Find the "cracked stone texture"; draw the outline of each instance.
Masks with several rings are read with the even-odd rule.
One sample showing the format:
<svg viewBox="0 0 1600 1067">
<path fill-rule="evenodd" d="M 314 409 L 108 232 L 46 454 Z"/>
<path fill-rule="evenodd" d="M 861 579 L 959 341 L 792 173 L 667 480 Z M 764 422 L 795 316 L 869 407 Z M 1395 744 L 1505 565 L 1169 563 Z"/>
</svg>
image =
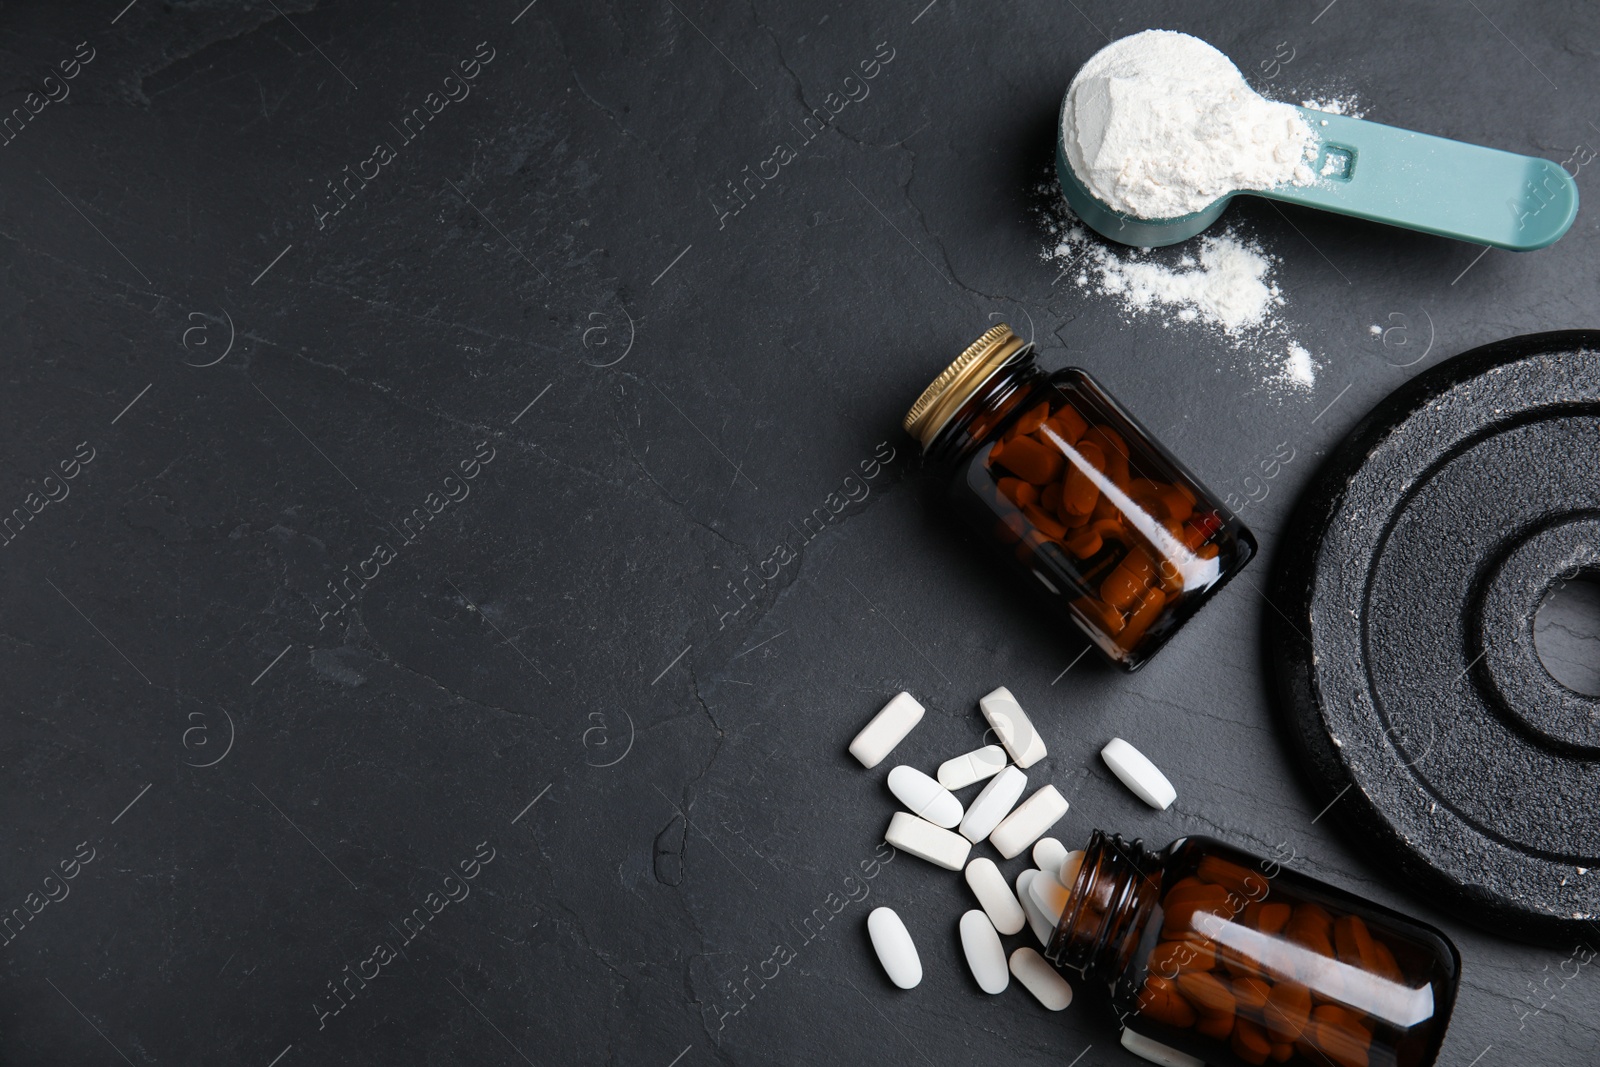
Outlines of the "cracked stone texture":
<svg viewBox="0 0 1600 1067">
<path fill-rule="evenodd" d="M 1571 954 L 1506 943 L 1436 913 L 1365 860 L 1300 787 L 1271 726 L 1259 636 L 1274 620 L 1259 563 L 1137 677 L 1105 669 L 1007 583 L 944 515 L 936 475 L 919 471 L 897 421 L 918 390 L 969 340 L 998 317 L 1037 333 L 1046 366 L 1086 366 L 1219 492 L 1261 495 L 1244 513 L 1269 554 L 1299 486 L 1359 415 L 1418 368 L 1507 333 L 1592 325 L 1596 224 L 1589 214 L 1550 251 L 1485 255 L 1451 242 L 1242 201 L 1228 216 L 1280 257 L 1287 316 L 1324 366 L 1314 393 L 1288 396 L 1260 387 L 1261 361 L 1210 334 L 1126 318 L 1041 263 L 1033 188 L 1048 174 L 1055 109 L 1071 73 L 1104 39 L 1156 25 L 1211 39 L 1272 95 L 1356 94 L 1377 120 L 1564 160 L 1595 144 L 1600 17 L 1558 4 L 1263 5 L 845 4 L 426 4 L 116 1 L 0 8 L 7 115 L 84 41 L 95 57 L 0 150 L 5 508 L 33 508 L 45 477 L 85 441 L 95 457 L 3 547 L 5 909 L 0 1056 L 7 1064 L 106 1063 L 1004 1063 L 1123 1062 L 1114 1027 L 1088 999 L 1050 1016 L 1019 990 L 985 998 L 963 970 L 954 924 L 970 901 L 959 876 L 874 852 L 893 806 L 881 780 L 845 755 L 851 734 L 897 689 L 915 692 L 930 712 L 893 758 L 927 768 L 980 742 L 976 697 L 1003 682 L 1032 710 L 1052 753 L 1029 774 L 1073 801 L 1057 834 L 1074 844 L 1097 825 L 1159 841 L 1205 831 L 1260 849 L 1294 848 L 1301 869 L 1440 924 L 1461 944 L 1466 981 L 1442 1062 L 1587 1064 L 1598 1035 L 1600 981 Z M 869 953 L 863 919 L 877 903 L 897 907 L 919 942 L 928 978 L 912 993 L 892 990 Z M 1112 734 L 1137 743 L 1178 785 L 1174 809 L 1151 813 L 1110 778 L 1094 754 Z M 493 58 L 409 142 L 395 127 L 473 53 Z M 395 154 L 337 215 L 328 183 L 355 172 L 383 141 Z M 876 74 L 815 138 L 803 123 L 876 58 Z M 798 154 L 739 207 L 733 193 L 783 141 Z M 1246 484 L 1281 441 L 1297 453 L 1276 479 Z M 70 881 L 46 880 L 83 842 L 94 856 Z M 495 857 L 468 883 L 450 880 L 483 842 Z M 329 586 L 366 568 L 342 614 Z"/>
</svg>

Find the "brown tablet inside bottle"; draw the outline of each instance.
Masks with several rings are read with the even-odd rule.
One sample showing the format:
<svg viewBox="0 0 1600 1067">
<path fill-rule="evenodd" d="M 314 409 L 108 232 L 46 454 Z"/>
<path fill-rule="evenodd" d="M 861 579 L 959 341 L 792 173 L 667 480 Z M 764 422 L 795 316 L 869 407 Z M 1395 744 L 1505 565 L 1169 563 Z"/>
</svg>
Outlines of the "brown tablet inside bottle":
<svg viewBox="0 0 1600 1067">
<path fill-rule="evenodd" d="M 920 440 L 926 460 L 950 471 L 950 494 L 959 512 L 1054 609 L 1081 629 L 1108 658 L 1130 672 L 1142 665 L 1256 553 L 1256 541 L 1242 523 L 1084 371 L 1072 367 L 1048 374 L 1036 365 L 1032 346 L 1002 324 L 986 332 L 928 387 L 905 418 L 905 429 Z"/>
</svg>

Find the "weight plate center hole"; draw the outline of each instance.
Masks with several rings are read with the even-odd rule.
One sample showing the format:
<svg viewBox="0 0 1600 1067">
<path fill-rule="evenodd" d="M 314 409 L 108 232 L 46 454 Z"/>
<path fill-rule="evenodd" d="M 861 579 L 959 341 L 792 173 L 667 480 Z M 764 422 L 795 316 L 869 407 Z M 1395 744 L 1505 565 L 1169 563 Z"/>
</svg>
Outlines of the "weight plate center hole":
<svg viewBox="0 0 1600 1067">
<path fill-rule="evenodd" d="M 1570 578 L 1561 577 L 1542 599 L 1534 618 L 1534 645 L 1541 663 L 1556 681 L 1574 692 L 1590 696 L 1600 696 L 1600 573 L 1586 572 Z"/>
</svg>

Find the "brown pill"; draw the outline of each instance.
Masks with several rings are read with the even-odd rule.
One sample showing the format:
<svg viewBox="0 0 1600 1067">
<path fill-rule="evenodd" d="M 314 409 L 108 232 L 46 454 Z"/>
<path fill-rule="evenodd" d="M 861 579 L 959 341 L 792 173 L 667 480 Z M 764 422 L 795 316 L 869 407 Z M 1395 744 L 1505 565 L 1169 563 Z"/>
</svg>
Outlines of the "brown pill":
<svg viewBox="0 0 1600 1067">
<path fill-rule="evenodd" d="M 1228 983 L 1207 972 L 1187 972 L 1179 975 L 1174 981 L 1179 991 L 1202 1015 L 1225 1014 L 1232 1016 L 1236 1009 L 1236 1000 Z"/>
<path fill-rule="evenodd" d="M 1024 413 L 1012 426 L 1007 432 L 1004 439 L 1008 442 L 1014 438 L 1034 433 L 1042 426 L 1050 414 L 1048 402 L 1044 402 Z"/>
<path fill-rule="evenodd" d="M 1011 477 L 1000 477 L 997 482 L 997 487 L 1002 496 L 1019 508 L 1035 503 L 1038 498 L 1038 490 L 1031 484 L 1020 479 Z"/>
<path fill-rule="evenodd" d="M 1340 1006 L 1329 1004 L 1317 1007 L 1312 1014 L 1312 1024 L 1308 1032 L 1316 1046 L 1341 1067 L 1368 1067 L 1368 1052 L 1371 1042 L 1371 1033 L 1361 1022 L 1361 1016 Z"/>
<path fill-rule="evenodd" d="M 1309 1022 L 1311 1006 L 1310 992 L 1305 986 L 1289 981 L 1282 981 L 1272 987 L 1262 1013 L 1262 1017 L 1267 1029 L 1277 1043 L 1291 1042 L 1299 1038 Z"/>
<path fill-rule="evenodd" d="M 1122 561 L 1100 586 L 1101 599 L 1117 610 L 1127 611 L 1134 607 L 1146 591 L 1154 584 L 1156 577 L 1156 566 L 1151 556 L 1142 546 L 1134 546 L 1126 555 Z"/>
<path fill-rule="evenodd" d="M 1394 982 L 1400 983 L 1404 982 L 1404 977 L 1389 946 L 1374 938 L 1372 942 L 1376 959 L 1375 972 Z"/>
<path fill-rule="evenodd" d="M 1322 955 L 1332 956 L 1332 918 L 1326 910 L 1313 903 L 1300 903 L 1294 907 L 1293 913 L 1284 930 L 1285 937 Z"/>
<path fill-rule="evenodd" d="M 1242 895 L 1248 895 L 1252 892 L 1258 896 L 1265 883 L 1261 875 L 1249 869 L 1217 856 L 1207 856 L 1201 860 L 1196 872 L 1197 876 L 1205 881 L 1224 886 Z"/>
<path fill-rule="evenodd" d="M 1232 988 L 1239 1011 L 1252 1013 L 1258 1016 L 1264 1009 L 1272 987 L 1265 981 L 1256 976 L 1234 977 L 1231 983 Z"/>
<path fill-rule="evenodd" d="M 1181 524 L 1187 520 L 1193 513 L 1194 502 L 1191 498 L 1169 485 L 1162 489 L 1160 495 L 1162 500 L 1166 507 L 1168 519 L 1174 523 Z"/>
<path fill-rule="evenodd" d="M 1232 1037 L 1231 1047 L 1235 1054 L 1250 1064 L 1264 1064 L 1272 1052 L 1272 1045 L 1263 1028 L 1245 1019 L 1240 1019 L 1236 1022 Z"/>
<path fill-rule="evenodd" d="M 1334 950 L 1330 939 L 1319 930 L 1305 925 L 1296 926 L 1292 919 L 1284 934 L 1287 939 L 1321 956 L 1334 957 Z"/>
<path fill-rule="evenodd" d="M 1247 917 L 1252 909 L 1255 909 L 1255 916 L 1250 924 L 1263 933 L 1280 934 L 1292 916 L 1292 909 L 1289 904 L 1278 902 L 1265 902 L 1248 906 L 1246 910 Z"/>
<path fill-rule="evenodd" d="M 1195 930 L 1194 917 L 1197 912 L 1213 914 L 1228 914 L 1227 890 L 1222 887 L 1211 885 L 1203 885 L 1195 889 L 1173 890 L 1163 902 L 1164 914 L 1162 936 L 1164 940 L 1180 940 Z"/>
<path fill-rule="evenodd" d="M 1121 613 L 1112 610 L 1097 599 L 1089 597 L 1081 597 L 1071 602 L 1073 606 L 1097 628 L 1112 636 L 1118 635 L 1125 626 L 1125 621 Z"/>
<path fill-rule="evenodd" d="M 1080 442 L 1076 447 L 1077 456 L 1064 478 L 1062 492 L 1062 510 L 1077 515 L 1088 515 L 1092 513 L 1100 499 L 1099 489 L 1083 468 L 1083 463 L 1097 471 L 1103 472 L 1105 464 L 1105 455 L 1098 446 Z"/>
<path fill-rule="evenodd" d="M 1105 457 L 1105 465 L 1102 469 L 1112 482 L 1125 491 L 1129 489 L 1130 483 L 1128 447 L 1120 435 L 1114 430 L 1104 426 L 1094 426 L 1087 431 L 1080 440 L 1080 448 L 1092 444 L 1099 446 Z"/>
<path fill-rule="evenodd" d="M 1169 596 L 1181 591 L 1185 583 L 1185 579 L 1181 569 L 1169 559 L 1164 557 L 1157 563 L 1157 572 L 1161 591 Z"/>
<path fill-rule="evenodd" d="M 1238 979 L 1247 978 L 1264 979 L 1268 976 L 1260 961 L 1253 956 L 1229 948 L 1219 948 L 1217 954 L 1217 967 L 1231 978 Z"/>
<path fill-rule="evenodd" d="M 995 450 L 999 453 L 998 462 L 1017 476 L 1037 486 L 1042 486 L 1058 477 L 1065 463 L 1062 454 L 1040 444 L 1031 437 L 1021 436 L 1006 442 Z"/>
<path fill-rule="evenodd" d="M 1042 509 L 1052 514 L 1058 514 L 1062 491 L 1061 484 L 1058 480 L 1046 486 L 1038 494 L 1037 502 Z"/>
<path fill-rule="evenodd" d="M 1204 895 L 1210 893 L 1210 889 L 1204 881 L 1194 875 L 1189 875 L 1175 882 L 1167 891 L 1166 898 L 1167 902 L 1178 902 L 1198 892 Z"/>
<path fill-rule="evenodd" d="M 1150 976 L 1146 981 L 1145 987 L 1138 1000 L 1140 1015 L 1176 1027 L 1185 1028 L 1194 1024 L 1197 1018 L 1196 1012 L 1190 1004 L 1178 994 L 1172 982 L 1159 976 Z"/>
<path fill-rule="evenodd" d="M 1274 1043 L 1272 1046 L 1271 1057 L 1274 1061 L 1279 1063 L 1286 1062 L 1293 1056 L 1296 1050 L 1294 1044 L 1290 1043 Z"/>
<path fill-rule="evenodd" d="M 1334 940 L 1336 953 L 1341 962 L 1369 971 L 1376 971 L 1378 964 L 1378 956 L 1371 936 L 1365 924 L 1358 916 L 1345 915 L 1334 922 Z"/>
<path fill-rule="evenodd" d="M 1079 559 L 1086 559 L 1098 553 L 1103 546 L 1103 538 L 1092 529 L 1088 529 L 1077 533 L 1065 542 L 1065 548 Z"/>
<path fill-rule="evenodd" d="M 1128 617 L 1126 626 L 1118 636 L 1119 647 L 1129 648 L 1139 639 L 1159 615 L 1162 608 L 1167 600 L 1166 594 L 1158 587 L 1148 590 L 1135 609 Z"/>
<path fill-rule="evenodd" d="M 1165 941 L 1158 944 L 1150 956 L 1149 967 L 1151 972 L 1166 977 L 1174 977 L 1182 972 L 1200 972 L 1212 970 L 1217 960 L 1214 943 L 1200 939 L 1191 941 Z"/>
<path fill-rule="evenodd" d="M 1228 1038 L 1235 1025 L 1235 1016 L 1230 1013 L 1202 1014 L 1195 1027 L 1196 1031 L 1207 1036 L 1220 1040 L 1224 1040 Z"/>
<path fill-rule="evenodd" d="M 1030 504 L 1023 508 L 1023 514 L 1039 533 L 1052 540 L 1061 540 L 1067 536 L 1067 530 L 1055 517 L 1036 505 Z"/>
<path fill-rule="evenodd" d="M 1061 404 L 1052 414 L 1048 420 L 1059 436 L 1069 443 L 1076 443 L 1088 429 L 1089 424 L 1079 412 L 1069 404 Z"/>
</svg>

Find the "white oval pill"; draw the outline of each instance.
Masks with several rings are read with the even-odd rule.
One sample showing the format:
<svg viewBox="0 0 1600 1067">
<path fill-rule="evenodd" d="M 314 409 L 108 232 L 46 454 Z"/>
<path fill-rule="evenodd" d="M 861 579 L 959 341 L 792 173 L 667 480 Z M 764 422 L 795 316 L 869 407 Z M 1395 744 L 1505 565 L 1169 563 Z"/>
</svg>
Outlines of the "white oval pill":
<svg viewBox="0 0 1600 1067">
<path fill-rule="evenodd" d="M 990 843 L 1008 860 L 1019 854 L 1058 821 L 1068 810 L 1069 804 L 1053 785 L 1046 785 L 1030 796 L 994 828 L 990 835 Z"/>
<path fill-rule="evenodd" d="M 1062 885 L 1070 891 L 1074 888 L 1084 856 L 1084 850 L 1075 850 L 1068 853 L 1060 865 L 1058 879 Z"/>
<path fill-rule="evenodd" d="M 978 858 L 967 864 L 965 871 L 966 881 L 989 919 L 999 933 L 1009 935 L 1019 933 L 1026 923 L 1025 913 L 995 863 L 987 858 Z"/>
<path fill-rule="evenodd" d="M 1004 991 L 1009 984 L 1005 953 L 998 934 L 983 911 L 974 909 L 963 913 L 959 925 L 962 947 L 969 967 L 980 988 L 986 993 L 997 994 Z"/>
<path fill-rule="evenodd" d="M 923 772 L 907 765 L 901 765 L 892 769 L 887 776 L 888 788 L 911 812 L 943 828 L 950 829 L 958 825 L 964 814 L 962 806 L 952 793 Z"/>
<path fill-rule="evenodd" d="M 1042 837 L 1033 846 L 1031 854 L 1036 867 L 1042 870 L 1056 871 L 1060 869 L 1062 861 L 1066 858 L 1068 851 L 1060 841 L 1052 837 Z"/>
<path fill-rule="evenodd" d="M 850 753 L 867 769 L 873 768 L 885 758 L 924 716 L 925 708 L 908 693 L 902 692 L 891 699 L 855 737 L 849 747 Z"/>
<path fill-rule="evenodd" d="M 1121 1043 L 1126 1050 L 1150 1062 L 1166 1067 L 1205 1067 L 1205 1063 L 1201 1059 L 1124 1028 L 1121 1035 Z"/>
<path fill-rule="evenodd" d="M 1033 880 L 1042 873 L 1031 868 L 1020 873 L 1016 880 L 1017 896 L 1024 910 L 1031 931 L 1042 947 L 1048 946 L 1050 940 L 1054 933 L 1055 925 L 1043 913 L 1030 891 Z"/>
<path fill-rule="evenodd" d="M 1038 907 L 1041 913 L 1051 924 L 1052 928 L 1058 924 L 1069 896 L 1068 890 L 1049 872 L 1040 872 L 1031 882 L 1028 891 L 1033 901 Z"/>
<path fill-rule="evenodd" d="M 1047 755 L 1046 746 L 1018 702 L 1006 687 L 1001 686 L 980 699 L 980 709 L 1017 766 L 1026 769 Z"/>
<path fill-rule="evenodd" d="M 969 805 L 960 826 L 960 833 L 974 843 L 987 837 L 1016 804 L 1027 784 L 1027 775 L 1014 766 L 1008 766 L 992 779 Z"/>
<path fill-rule="evenodd" d="M 1009 967 L 1012 974 L 1050 1011 L 1061 1011 L 1071 1003 L 1073 993 L 1071 985 L 1057 970 L 1034 949 L 1025 946 L 1017 948 L 1010 956 Z"/>
<path fill-rule="evenodd" d="M 923 974 L 919 956 L 908 931 L 897 913 L 888 907 L 879 906 L 870 913 L 867 920 L 869 936 L 880 962 L 891 981 L 901 989 L 911 989 L 919 984 Z"/>
<path fill-rule="evenodd" d="M 949 870 L 961 870 L 967 859 L 972 844 L 965 838 L 906 812 L 896 812 L 884 837 L 890 845 Z"/>
<path fill-rule="evenodd" d="M 1176 791 L 1169 781 L 1152 762 L 1131 744 L 1120 738 L 1115 738 L 1101 750 L 1102 758 L 1115 775 L 1132 791 L 1148 804 L 1160 810 L 1165 810 L 1175 800 Z"/>
<path fill-rule="evenodd" d="M 957 790 L 992 777 L 1005 767 L 1010 759 L 1001 745 L 989 745 L 946 761 L 938 768 L 937 777 L 940 784 L 950 790 Z"/>
</svg>

